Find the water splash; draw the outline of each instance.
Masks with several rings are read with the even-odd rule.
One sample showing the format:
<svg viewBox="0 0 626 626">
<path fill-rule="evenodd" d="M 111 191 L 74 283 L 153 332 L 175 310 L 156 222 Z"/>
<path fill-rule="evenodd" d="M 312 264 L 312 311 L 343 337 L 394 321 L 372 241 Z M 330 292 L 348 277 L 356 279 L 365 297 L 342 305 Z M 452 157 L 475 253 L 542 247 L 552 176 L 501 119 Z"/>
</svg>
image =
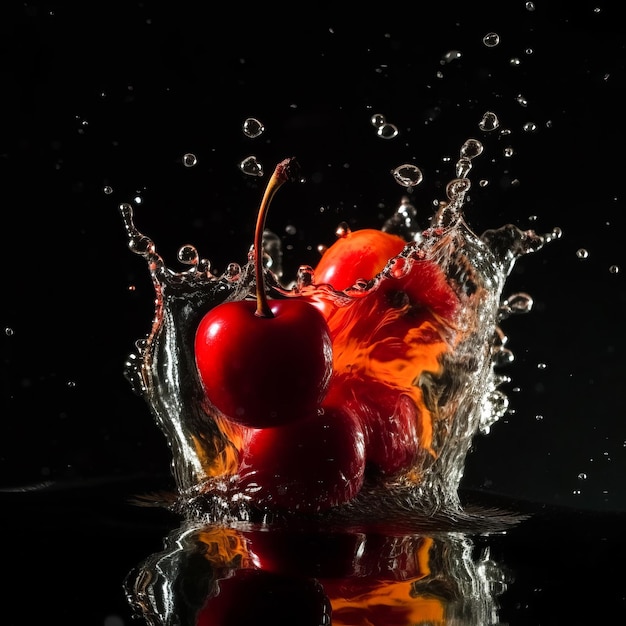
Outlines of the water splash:
<svg viewBox="0 0 626 626">
<path fill-rule="evenodd" d="M 463 145 L 455 168 L 456 177 L 446 186 L 446 199 L 441 201 L 426 230 L 417 223 L 415 209 L 405 196 L 381 229 L 399 234 L 407 241 L 405 249 L 372 281 L 360 281 L 351 289 L 335 293 L 329 285 L 316 285 L 313 268 L 302 266 L 293 285 L 283 286 L 280 241 L 267 231 L 265 241 L 267 285 L 272 297 L 285 298 L 331 299 L 339 309 L 353 305 L 358 299 L 384 291 L 401 273 L 408 273 L 426 259 L 437 264 L 462 305 L 453 323 L 433 326 L 440 348 L 437 367 L 424 367 L 405 391 L 416 403 L 419 414 L 429 430 L 421 451 L 410 468 L 398 477 L 368 480 L 355 499 L 328 514 L 343 518 L 410 514 L 414 511 L 460 511 L 458 492 L 468 451 L 477 432 L 486 432 L 506 413 L 509 401 L 500 388 L 509 379 L 498 370 L 513 359 L 498 323 L 511 315 L 531 311 L 533 299 L 525 293 L 502 298 L 507 277 L 520 257 L 538 250 L 560 235 L 558 229 L 543 235 L 508 224 L 476 236 L 465 221 L 462 209 L 471 184 L 468 177 L 473 161 L 484 149 L 477 139 L 468 139 Z M 177 259 L 188 268 L 177 272 L 167 266 L 152 240 L 136 228 L 132 206 L 126 202 L 119 207 L 126 228 L 129 249 L 146 260 L 157 297 L 151 331 L 136 342 L 136 349 L 127 360 L 124 373 L 134 391 L 144 398 L 165 435 L 172 452 L 172 469 L 179 490 L 178 509 L 197 512 L 210 519 L 252 519 L 258 512 L 237 486 L 239 456 L 246 443 L 246 429 L 226 420 L 207 401 L 197 374 L 193 348 L 195 331 L 204 313 L 221 303 L 250 297 L 254 289 L 254 270 L 251 257 L 244 266 L 232 262 L 221 275 L 213 275 L 210 263 L 190 244 L 181 247 Z M 340 225 L 347 235 L 350 228 Z"/>
</svg>

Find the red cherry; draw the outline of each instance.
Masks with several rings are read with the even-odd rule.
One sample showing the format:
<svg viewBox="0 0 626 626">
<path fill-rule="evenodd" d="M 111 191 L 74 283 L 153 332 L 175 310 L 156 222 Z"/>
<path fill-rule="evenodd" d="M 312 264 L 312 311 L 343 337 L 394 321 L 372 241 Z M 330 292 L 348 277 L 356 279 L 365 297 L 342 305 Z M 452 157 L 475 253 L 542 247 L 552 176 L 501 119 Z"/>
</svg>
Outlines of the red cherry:
<svg viewBox="0 0 626 626">
<path fill-rule="evenodd" d="M 268 301 L 262 261 L 262 239 L 267 211 L 273 195 L 284 182 L 294 177 L 295 163 L 294 159 L 286 159 L 277 166 L 268 184 L 259 210 L 255 233 L 256 302 L 247 300 L 224 303 L 209 311 L 199 324 L 195 339 L 195 354 L 198 373 L 209 401 L 227 418 L 239 424 L 255 428 L 272 427 L 314 415 L 327 390 L 332 371 L 332 346 L 327 325 L 321 313 L 308 302 L 294 298 Z"/>
<path fill-rule="evenodd" d="M 357 417 L 345 407 L 325 407 L 323 414 L 278 427 L 251 431 L 243 456 L 239 474 L 241 487 L 257 506 L 309 513 L 318 512 L 349 501 L 357 495 L 363 483 L 365 464 L 365 443 L 363 430 Z"/>
<path fill-rule="evenodd" d="M 367 377 L 354 378 L 338 377 L 333 383 L 333 388 L 329 391 L 328 398 L 337 396 L 341 398 L 355 415 L 359 417 L 365 431 L 367 465 L 376 473 L 388 477 L 392 477 L 410 470 L 416 459 L 420 448 L 420 442 L 418 426 L 420 422 L 420 410 L 416 404 L 415 399 L 398 387 Z"/>
<path fill-rule="evenodd" d="M 315 270 L 315 283 L 319 285 L 324 284 L 331 284 L 335 290 L 342 291 L 354 285 L 359 279 L 370 280 L 383 270 L 388 261 L 402 251 L 407 243 L 401 237 L 375 229 L 360 229 L 342 236 L 331 246 L 324 253 Z"/>
</svg>

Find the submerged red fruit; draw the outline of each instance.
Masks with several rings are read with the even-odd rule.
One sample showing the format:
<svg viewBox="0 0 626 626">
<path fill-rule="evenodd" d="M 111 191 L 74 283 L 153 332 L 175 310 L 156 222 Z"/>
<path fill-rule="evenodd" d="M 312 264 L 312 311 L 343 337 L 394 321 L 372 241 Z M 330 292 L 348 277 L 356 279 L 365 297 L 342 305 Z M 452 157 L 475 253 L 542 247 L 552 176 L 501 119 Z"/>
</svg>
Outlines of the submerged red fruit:
<svg viewBox="0 0 626 626">
<path fill-rule="evenodd" d="M 341 237 L 325 251 L 315 270 L 315 284 L 331 284 L 335 290 L 342 291 L 354 285 L 359 279 L 370 280 L 383 270 L 388 261 L 402 251 L 406 243 L 401 237 L 375 229 L 361 229 L 349 233 Z"/>
<path fill-rule="evenodd" d="M 349 501 L 357 495 L 363 483 L 365 467 L 365 441 L 362 427 L 357 417 L 345 407 L 325 407 L 323 414 L 280 427 L 255 430 L 250 433 L 248 444 L 243 452 L 240 470 L 240 484 L 244 491 L 257 506 L 304 512 L 318 512 Z"/>
</svg>

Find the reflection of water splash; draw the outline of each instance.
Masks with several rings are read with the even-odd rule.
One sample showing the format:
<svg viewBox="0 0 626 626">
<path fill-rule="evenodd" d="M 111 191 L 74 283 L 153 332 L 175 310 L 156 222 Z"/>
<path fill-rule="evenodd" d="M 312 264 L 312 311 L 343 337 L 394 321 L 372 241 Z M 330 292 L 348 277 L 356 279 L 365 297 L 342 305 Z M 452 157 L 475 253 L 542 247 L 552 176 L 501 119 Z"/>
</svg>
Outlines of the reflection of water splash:
<svg viewBox="0 0 626 626">
<path fill-rule="evenodd" d="M 253 526 L 227 527 L 186 523 L 166 537 L 164 549 L 146 559 L 126 577 L 126 597 L 137 615 L 151 626 L 222 624 L 221 617 L 228 616 L 228 624 L 272 623 L 333 624 L 337 626 L 360 623 L 384 626 L 391 623 L 403 626 L 426 624 L 478 626 L 498 624 L 498 598 L 511 582 L 511 576 L 490 558 L 488 548 L 478 554 L 470 536 L 460 532 L 423 532 L 404 535 L 360 528 L 350 531 L 281 527 L 270 530 Z"/>
<path fill-rule="evenodd" d="M 415 218 L 416 212 L 406 197 L 382 229 L 400 234 L 410 243 L 374 282 L 336 295 L 342 302 L 363 296 L 363 291 L 375 291 L 400 267 L 410 268 L 415 259 L 429 259 L 437 263 L 461 301 L 462 314 L 456 317 L 452 349 L 441 356 L 441 371 L 422 371 L 414 383 L 432 420 L 431 454 L 421 454 L 410 473 L 383 485 L 367 485 L 356 499 L 336 514 L 367 515 L 373 510 L 384 517 L 390 510 L 402 515 L 413 508 L 431 511 L 460 510 L 457 490 L 462 477 L 466 455 L 477 431 L 486 432 L 506 412 L 508 400 L 499 388 L 508 379 L 497 372 L 511 357 L 498 323 L 511 314 L 530 311 L 532 298 L 520 293 L 501 300 L 505 282 L 518 258 L 541 248 L 547 242 L 558 236 L 558 232 L 541 235 L 509 225 L 476 236 L 465 222 L 462 210 L 470 184 L 468 177 L 472 160 L 483 151 L 479 141 L 469 139 L 462 147 L 455 178 L 446 186 L 447 197 L 431 220 L 430 227 L 422 231 Z M 220 277 L 213 274 L 208 260 L 201 259 L 194 245 L 182 246 L 177 259 L 189 268 L 178 273 L 166 266 L 153 241 L 137 230 L 129 203 L 119 207 L 128 233 L 130 250 L 146 258 L 156 293 L 156 306 L 152 329 L 146 339 L 137 342 L 137 352 L 129 357 L 125 373 L 134 390 L 145 399 L 171 447 L 173 472 L 181 495 L 180 501 L 211 519 L 250 519 L 251 513 L 245 498 L 236 488 L 239 454 L 245 443 L 245 431 L 222 418 L 206 401 L 196 370 L 193 347 L 195 330 L 202 316 L 211 308 L 223 302 L 246 298 L 255 287 L 252 260 L 242 267 L 232 263 Z M 266 232 L 266 274 L 273 297 L 307 297 L 317 293 L 311 268 L 302 268 L 294 286 L 281 286 L 282 274 L 280 240 Z"/>
</svg>

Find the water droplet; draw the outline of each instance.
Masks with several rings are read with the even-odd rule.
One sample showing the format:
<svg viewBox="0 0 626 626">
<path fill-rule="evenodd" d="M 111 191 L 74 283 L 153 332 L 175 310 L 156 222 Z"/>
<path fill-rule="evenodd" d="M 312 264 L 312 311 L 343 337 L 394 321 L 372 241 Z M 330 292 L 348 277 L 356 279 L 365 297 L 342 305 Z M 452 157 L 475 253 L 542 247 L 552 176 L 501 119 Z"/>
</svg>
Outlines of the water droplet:
<svg viewBox="0 0 626 626">
<path fill-rule="evenodd" d="M 456 166 L 456 176 L 459 178 L 466 178 L 471 170 L 472 166 L 471 159 L 463 157 L 457 161 Z"/>
<path fill-rule="evenodd" d="M 184 166 L 190 168 L 190 167 L 194 167 L 197 163 L 197 156 L 192 153 L 185 153 L 182 158 L 182 162 Z"/>
<path fill-rule="evenodd" d="M 286 234 L 291 235 L 295 235 L 297 231 L 296 227 L 293 225 L 287 225 L 285 228 L 285 230 Z"/>
<path fill-rule="evenodd" d="M 458 50 L 450 50 L 444 54 L 440 62 L 443 66 L 444 65 L 459 59 L 462 57 L 462 53 Z"/>
<path fill-rule="evenodd" d="M 535 9 L 536 8 L 534 2 L 530 1 L 527 1 L 525 5 L 526 10 L 533 12 Z"/>
<path fill-rule="evenodd" d="M 14 336 L 14 329 L 10 327 L 5 327 L 4 331 L 6 336 L 10 337 L 13 336 Z"/>
<path fill-rule="evenodd" d="M 471 160 L 480 155 L 483 151 L 483 145 L 480 141 L 476 139 L 470 138 L 465 141 L 460 150 L 460 156 Z"/>
<path fill-rule="evenodd" d="M 422 172 L 416 165 L 406 163 L 397 167 L 392 172 L 395 181 L 402 186 L 408 188 L 412 188 L 420 184 L 423 178 Z"/>
<path fill-rule="evenodd" d="M 397 127 L 393 124 L 392 124 L 386 122 L 377 128 L 377 136 L 378 136 L 384 139 L 392 139 L 396 137 L 399 132 Z"/>
<path fill-rule="evenodd" d="M 496 114 L 490 111 L 486 111 L 483 116 L 479 123 L 479 127 L 481 131 L 488 132 L 493 131 L 499 127 L 499 120 Z"/>
<path fill-rule="evenodd" d="M 539 414 L 538 413 L 535 417 L 536 420 L 539 421 L 543 421 L 544 417 L 543 415 Z"/>
<path fill-rule="evenodd" d="M 514 67 L 515 67 L 519 66 L 521 62 L 519 58 L 518 57 L 514 57 L 509 60 L 509 64 Z"/>
<path fill-rule="evenodd" d="M 516 102 L 522 106 L 525 107 L 529 106 L 528 105 L 528 101 L 522 94 L 518 94 L 516 98 Z"/>
<path fill-rule="evenodd" d="M 312 284 L 313 282 L 314 272 L 313 268 L 309 265 L 301 265 L 297 271 L 296 284 L 298 289 L 301 289 Z"/>
<path fill-rule="evenodd" d="M 469 179 L 465 178 L 458 178 L 449 182 L 446 187 L 446 194 L 449 200 L 454 200 L 460 197 L 464 194 L 470 189 L 471 183 Z"/>
<path fill-rule="evenodd" d="M 523 128 L 524 132 L 535 132 L 537 129 L 537 125 L 533 122 L 528 122 L 524 124 Z"/>
<path fill-rule="evenodd" d="M 494 32 L 490 32 L 483 37 L 483 44 L 487 47 L 492 48 L 496 46 L 500 43 L 500 38 L 498 34 Z"/>
<path fill-rule="evenodd" d="M 335 233 L 335 235 L 339 238 L 343 238 L 348 236 L 351 232 L 350 226 L 349 226 L 347 222 L 343 221 L 337 226 Z"/>
<path fill-rule="evenodd" d="M 241 273 L 241 267 L 238 263 L 229 263 L 225 271 L 225 276 L 232 280 L 236 279 Z"/>
<path fill-rule="evenodd" d="M 263 176 L 263 169 L 261 163 L 257 160 L 256 156 L 251 155 L 242 160 L 239 164 L 239 169 L 245 174 L 251 176 L 255 176 L 259 177 Z"/>
<path fill-rule="evenodd" d="M 103 188 L 103 192 L 107 195 L 109 195 L 113 193 L 113 189 L 111 186 L 107 185 L 106 184 Z"/>
<path fill-rule="evenodd" d="M 618 265 L 611 265 L 609 268 L 609 272 L 612 274 L 616 274 L 620 272 L 619 267 Z"/>
<path fill-rule="evenodd" d="M 182 263 L 188 265 L 192 265 L 197 266 L 199 260 L 199 256 L 196 248 L 192 245 L 186 244 L 179 249 L 177 255 L 178 260 Z"/>
<path fill-rule="evenodd" d="M 507 146 L 503 151 L 503 155 L 507 158 L 509 158 L 513 156 L 514 154 L 514 150 L 511 146 Z"/>
<path fill-rule="evenodd" d="M 505 318 L 511 315 L 524 314 L 531 311 L 534 303 L 532 297 L 526 293 L 521 292 L 509 296 L 502 304 L 500 308 L 500 315 Z"/>
<path fill-rule="evenodd" d="M 377 113 L 379 114 L 374 114 L 370 119 L 371 124 L 378 129 L 386 123 L 386 119 L 384 115 Z"/>
<path fill-rule="evenodd" d="M 245 136 L 249 138 L 255 138 L 260 136 L 265 130 L 263 123 L 257 119 L 252 117 L 248 117 L 243 123 L 242 129 Z"/>
<path fill-rule="evenodd" d="M 587 259 L 589 255 L 589 251 L 583 248 L 581 248 L 576 251 L 576 256 L 580 259 Z"/>
<path fill-rule="evenodd" d="M 578 474 L 578 479 L 581 480 L 586 480 L 588 476 L 587 475 L 586 473 L 582 472 Z"/>
<path fill-rule="evenodd" d="M 537 369 L 542 370 L 548 369 L 547 368 L 547 364 L 542 362 L 541 362 L 537 364 Z"/>
</svg>

